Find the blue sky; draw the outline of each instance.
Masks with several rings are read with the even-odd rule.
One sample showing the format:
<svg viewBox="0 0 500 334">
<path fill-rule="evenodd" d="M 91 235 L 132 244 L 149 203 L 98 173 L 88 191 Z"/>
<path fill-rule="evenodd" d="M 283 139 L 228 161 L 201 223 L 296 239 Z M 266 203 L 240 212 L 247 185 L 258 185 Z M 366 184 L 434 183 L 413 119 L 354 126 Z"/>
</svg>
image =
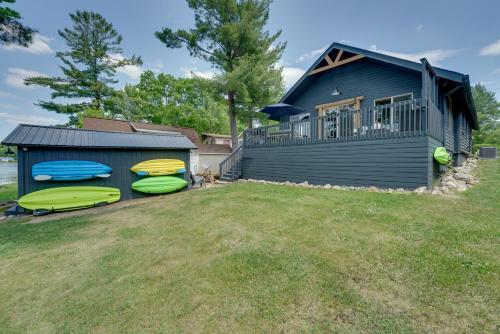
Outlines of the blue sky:
<svg viewBox="0 0 500 334">
<path fill-rule="evenodd" d="M 481 82 L 500 96 L 500 0 L 449 0 L 396 1 L 382 0 L 375 1 L 291 0 L 276 0 L 272 5 L 268 27 L 270 31 L 283 30 L 281 40 L 288 42 L 282 61 L 286 85 L 290 87 L 331 42 L 335 41 L 384 53 L 416 60 L 426 56 L 431 64 L 470 75 L 472 83 Z M 141 72 L 146 69 L 170 73 L 177 76 L 201 75 L 210 76 L 214 72 L 210 65 L 193 58 L 183 49 L 174 50 L 168 49 L 153 36 L 154 32 L 165 26 L 173 28 L 190 28 L 193 23 L 193 15 L 183 0 L 150 0 L 146 1 L 120 0 L 54 0 L 38 1 L 18 0 L 14 7 L 22 13 L 24 22 L 40 30 L 31 48 L 9 47 L 0 47 L 0 138 L 4 138 L 18 123 L 53 124 L 65 122 L 66 118 L 62 115 L 46 111 L 34 105 L 35 101 L 50 99 L 50 89 L 26 87 L 21 83 L 24 77 L 37 74 L 56 75 L 60 73 L 54 52 L 67 48 L 56 31 L 71 25 L 68 14 L 78 9 L 97 11 L 111 22 L 123 37 L 124 54 L 128 56 L 134 54 L 141 56 L 144 62 L 143 67 L 128 67 L 118 73 L 119 86 L 136 82 Z"/>
</svg>

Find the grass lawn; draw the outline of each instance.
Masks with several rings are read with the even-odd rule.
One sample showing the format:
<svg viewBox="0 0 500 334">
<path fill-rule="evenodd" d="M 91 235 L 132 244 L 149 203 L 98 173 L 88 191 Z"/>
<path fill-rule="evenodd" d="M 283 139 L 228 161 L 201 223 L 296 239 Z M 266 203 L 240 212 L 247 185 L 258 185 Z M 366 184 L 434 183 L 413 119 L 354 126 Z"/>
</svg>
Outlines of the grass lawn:
<svg viewBox="0 0 500 334">
<path fill-rule="evenodd" d="M 17 199 L 17 183 L 11 183 L 13 184 L 0 185 L 0 201 L 18 200 Z"/>
<path fill-rule="evenodd" d="M 342 333 L 487 333 L 498 332 L 500 263 L 499 254 L 500 226 L 500 160 L 480 162 L 481 184 L 461 195 L 454 197 L 340 191 L 255 184 L 236 184 L 219 188 L 181 193 L 97 215 L 88 215 L 37 224 L 24 224 L 18 221 L 0 222 L 0 332 L 77 333 L 167 332 L 172 333 L 220 332 L 239 333 L 337 332 Z"/>
</svg>

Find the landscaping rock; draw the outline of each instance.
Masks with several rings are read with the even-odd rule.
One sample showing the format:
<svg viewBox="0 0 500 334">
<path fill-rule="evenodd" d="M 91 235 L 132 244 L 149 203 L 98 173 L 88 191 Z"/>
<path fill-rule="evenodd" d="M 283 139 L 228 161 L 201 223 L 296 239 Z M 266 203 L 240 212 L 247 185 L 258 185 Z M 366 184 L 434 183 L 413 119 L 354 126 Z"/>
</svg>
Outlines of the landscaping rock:
<svg viewBox="0 0 500 334">
<path fill-rule="evenodd" d="M 367 191 L 372 192 L 377 192 L 380 190 L 376 187 L 372 186 L 368 188 Z"/>
<path fill-rule="evenodd" d="M 456 189 L 459 192 L 463 192 L 467 190 L 468 188 L 467 186 L 463 184 L 459 184 Z"/>
<path fill-rule="evenodd" d="M 414 191 L 414 193 L 421 194 L 425 193 L 427 191 L 427 187 L 425 186 L 421 186 L 423 187 L 416 188 Z"/>
<path fill-rule="evenodd" d="M 326 189 L 330 189 L 333 187 L 329 184 L 327 184 L 322 187 Z"/>
<path fill-rule="evenodd" d="M 464 173 L 455 173 L 454 178 L 457 180 L 462 180 L 466 181 L 471 179 L 473 178 L 469 175 Z"/>
<path fill-rule="evenodd" d="M 430 193 L 434 195 L 439 195 L 443 194 L 441 190 L 439 189 L 435 189 Z"/>
<path fill-rule="evenodd" d="M 448 181 L 444 183 L 444 186 L 450 189 L 452 189 L 452 190 L 457 188 L 457 183 L 453 181 Z"/>
</svg>

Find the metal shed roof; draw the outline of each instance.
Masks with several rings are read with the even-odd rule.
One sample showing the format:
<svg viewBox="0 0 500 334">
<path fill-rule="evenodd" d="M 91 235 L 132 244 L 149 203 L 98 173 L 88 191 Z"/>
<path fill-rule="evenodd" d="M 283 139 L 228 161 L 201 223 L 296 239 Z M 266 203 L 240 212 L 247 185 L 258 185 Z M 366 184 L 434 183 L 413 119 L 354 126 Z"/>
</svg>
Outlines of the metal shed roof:
<svg viewBox="0 0 500 334">
<path fill-rule="evenodd" d="M 155 134 L 115 132 L 89 130 L 57 127 L 21 124 L 14 129 L 2 142 L 2 144 L 12 146 L 40 146 L 63 147 L 94 148 L 119 148 L 170 149 L 195 149 L 196 147 L 188 138 L 182 135 L 172 134 Z"/>
</svg>

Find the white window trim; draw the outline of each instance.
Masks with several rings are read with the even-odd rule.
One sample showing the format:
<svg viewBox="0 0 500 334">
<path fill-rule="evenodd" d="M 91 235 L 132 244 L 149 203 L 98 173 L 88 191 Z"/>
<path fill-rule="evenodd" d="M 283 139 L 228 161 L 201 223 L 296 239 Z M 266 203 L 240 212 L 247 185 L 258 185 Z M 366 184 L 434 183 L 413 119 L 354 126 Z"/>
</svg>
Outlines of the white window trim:
<svg viewBox="0 0 500 334">
<path fill-rule="evenodd" d="M 390 99 L 390 104 L 394 104 L 394 98 L 410 95 L 410 100 L 413 100 L 413 92 L 408 92 L 410 93 L 406 93 L 392 96 L 383 97 L 385 98 L 374 99 L 373 106 L 377 108 L 376 102 L 379 101 Z M 381 129 L 383 125 L 382 123 L 378 122 L 377 121 L 377 114 L 379 113 L 374 113 L 373 117 L 374 117 L 373 123 L 375 129 Z M 391 131 L 393 131 L 394 119 L 393 110 L 392 106 L 390 109 L 390 121 Z"/>
</svg>

